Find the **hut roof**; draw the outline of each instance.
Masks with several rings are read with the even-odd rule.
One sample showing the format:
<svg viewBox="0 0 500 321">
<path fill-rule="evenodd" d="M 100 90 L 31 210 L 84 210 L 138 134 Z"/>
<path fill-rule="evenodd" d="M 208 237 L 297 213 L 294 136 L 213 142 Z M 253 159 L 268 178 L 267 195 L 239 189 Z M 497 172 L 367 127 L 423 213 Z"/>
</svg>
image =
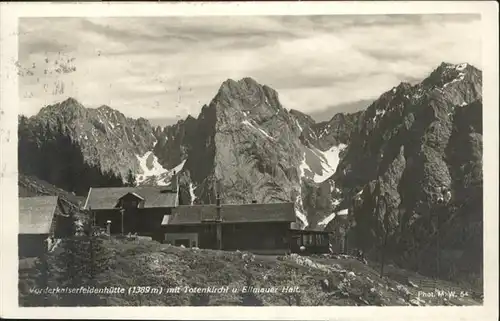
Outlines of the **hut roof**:
<svg viewBox="0 0 500 321">
<path fill-rule="evenodd" d="M 39 196 L 37 197 L 25 197 L 19 198 L 19 234 L 49 234 L 53 218 L 57 210 L 58 204 L 58 196 Z"/>
<path fill-rule="evenodd" d="M 90 188 L 84 207 L 84 209 L 112 209 L 116 208 L 119 199 L 128 194 L 132 194 L 144 200 L 144 208 L 167 207 L 173 207 L 177 206 L 177 192 L 172 191 L 171 189 L 164 186 L 140 186 L 136 187 L 124 187 L 102 188 Z"/>
<path fill-rule="evenodd" d="M 220 212 L 223 223 L 239 223 L 262 222 L 295 222 L 294 203 L 286 202 L 288 203 L 250 204 L 239 204 L 221 205 Z M 171 215 L 165 215 L 161 225 L 174 225 L 197 224 L 207 221 L 215 220 L 217 217 L 217 205 L 209 205 L 180 206 L 173 209 Z"/>
</svg>

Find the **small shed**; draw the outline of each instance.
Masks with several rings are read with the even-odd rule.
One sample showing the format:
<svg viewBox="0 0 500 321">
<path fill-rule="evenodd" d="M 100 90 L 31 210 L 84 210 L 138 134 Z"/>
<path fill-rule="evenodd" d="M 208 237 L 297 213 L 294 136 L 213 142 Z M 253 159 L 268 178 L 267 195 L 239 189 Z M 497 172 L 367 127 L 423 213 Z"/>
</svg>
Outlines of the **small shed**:
<svg viewBox="0 0 500 321">
<path fill-rule="evenodd" d="M 19 216 L 18 251 L 20 257 L 33 257 L 42 255 L 45 251 L 49 250 L 50 245 L 56 239 L 67 237 L 71 235 L 72 231 L 72 218 L 70 214 L 66 213 L 57 196 L 38 196 L 36 197 L 23 197 L 19 198 Z"/>
</svg>

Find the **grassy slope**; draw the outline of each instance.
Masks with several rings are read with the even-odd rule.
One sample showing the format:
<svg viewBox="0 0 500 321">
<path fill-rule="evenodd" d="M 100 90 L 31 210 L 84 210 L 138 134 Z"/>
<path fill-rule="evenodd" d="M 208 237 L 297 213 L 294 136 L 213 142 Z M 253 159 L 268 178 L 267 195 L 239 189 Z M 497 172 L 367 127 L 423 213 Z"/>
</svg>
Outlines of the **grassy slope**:
<svg viewBox="0 0 500 321">
<path fill-rule="evenodd" d="M 465 289 L 443 281 L 436 282 L 409 272 L 389 267 L 389 278 L 380 278 L 376 270 L 352 258 L 335 259 L 322 257 L 308 257 L 289 256 L 285 257 L 255 256 L 247 253 L 189 249 L 180 248 L 144 240 L 125 241 L 125 240 L 103 240 L 108 261 L 106 270 L 97 275 L 95 282 L 99 287 L 123 287 L 140 286 L 163 287 L 164 294 L 118 295 L 101 295 L 99 305 L 129 306 L 134 305 L 314 305 L 444 305 L 470 305 L 481 304 L 479 299 L 474 299 L 469 289 Z M 217 287 L 226 286 L 239 289 L 250 284 L 255 287 L 267 288 L 271 287 L 298 286 L 301 292 L 297 294 L 266 294 L 246 295 L 241 293 L 211 294 L 205 295 L 186 293 L 165 293 L 166 288 L 180 286 L 203 287 L 213 286 Z M 435 288 L 442 290 L 451 289 L 458 293 L 468 291 L 468 297 L 453 299 L 433 298 L 418 298 L 417 291 L 433 292 Z M 20 268 L 20 296 L 25 296 L 29 284 L 33 284 L 34 266 L 21 261 Z M 408 277 L 418 288 L 412 286 L 406 281 Z M 329 286 L 325 286 L 324 280 L 328 280 Z"/>
</svg>

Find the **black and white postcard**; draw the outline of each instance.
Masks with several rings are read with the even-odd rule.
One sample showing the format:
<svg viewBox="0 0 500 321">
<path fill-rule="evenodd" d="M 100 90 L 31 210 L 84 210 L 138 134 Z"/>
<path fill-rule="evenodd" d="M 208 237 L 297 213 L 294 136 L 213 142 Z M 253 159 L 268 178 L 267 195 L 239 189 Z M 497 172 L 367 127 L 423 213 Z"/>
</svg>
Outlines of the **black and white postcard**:
<svg viewBox="0 0 500 321">
<path fill-rule="evenodd" d="M 393 318 L 493 319 L 498 310 L 498 107 L 498 6 L 496 2 L 428 2 L 208 3 L 33 3 L 1 5 L 1 100 L 2 316 L 86 318 L 91 317 L 161 318 L 338 319 Z"/>
</svg>

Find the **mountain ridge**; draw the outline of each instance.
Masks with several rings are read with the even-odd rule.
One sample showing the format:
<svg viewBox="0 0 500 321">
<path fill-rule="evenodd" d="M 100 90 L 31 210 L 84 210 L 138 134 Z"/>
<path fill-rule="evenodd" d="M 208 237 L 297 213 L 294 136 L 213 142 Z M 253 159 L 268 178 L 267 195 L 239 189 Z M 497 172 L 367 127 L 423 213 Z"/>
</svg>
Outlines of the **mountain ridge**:
<svg viewBox="0 0 500 321">
<path fill-rule="evenodd" d="M 140 184 L 165 184 L 173 173 L 179 174 L 181 197 L 185 204 L 213 203 L 218 191 L 226 203 L 294 201 L 298 221 L 303 227 L 335 229 L 335 212 L 350 207 L 357 223 L 348 232 L 356 247 L 363 248 L 369 255 L 378 256 L 385 233 L 389 231 L 389 241 L 392 251 L 412 265 L 419 264 L 426 265 L 423 269 L 432 270 L 432 262 L 423 262 L 419 253 L 426 250 L 433 239 L 435 227 L 424 223 L 419 217 L 427 217 L 435 208 L 432 198 L 439 185 L 450 187 L 457 196 L 472 197 L 470 215 L 462 214 L 463 202 L 456 201 L 445 210 L 452 223 L 445 229 L 454 231 L 465 225 L 453 219 L 458 215 L 475 227 L 480 223 L 479 197 L 482 191 L 482 127 L 478 124 L 482 109 L 482 72 L 470 64 L 456 64 L 442 63 L 420 82 L 413 84 L 402 82 L 383 93 L 364 110 L 353 113 L 338 113 L 327 121 L 317 122 L 310 116 L 297 110 L 288 110 L 280 103 L 278 91 L 249 77 L 225 80 L 211 101 L 202 107 L 197 117 L 189 116 L 170 126 L 154 127 L 145 119 L 133 120 L 107 106 L 89 110 L 72 98 L 43 110 L 34 119 L 26 120 L 22 135 L 24 152 L 31 149 L 25 136 L 33 135 L 38 139 L 35 145 L 47 145 L 46 134 L 65 135 L 80 148 L 85 162 L 124 178 L 129 169 L 136 175 Z M 463 237 L 474 240 L 466 256 L 477 250 L 481 233 L 471 230 Z M 451 248 L 452 239 L 449 235 L 443 246 Z M 62 108 L 65 113 L 55 113 L 54 108 Z M 409 250 L 409 244 L 417 244 L 416 250 Z M 476 274 L 478 265 L 470 267 Z"/>
</svg>

